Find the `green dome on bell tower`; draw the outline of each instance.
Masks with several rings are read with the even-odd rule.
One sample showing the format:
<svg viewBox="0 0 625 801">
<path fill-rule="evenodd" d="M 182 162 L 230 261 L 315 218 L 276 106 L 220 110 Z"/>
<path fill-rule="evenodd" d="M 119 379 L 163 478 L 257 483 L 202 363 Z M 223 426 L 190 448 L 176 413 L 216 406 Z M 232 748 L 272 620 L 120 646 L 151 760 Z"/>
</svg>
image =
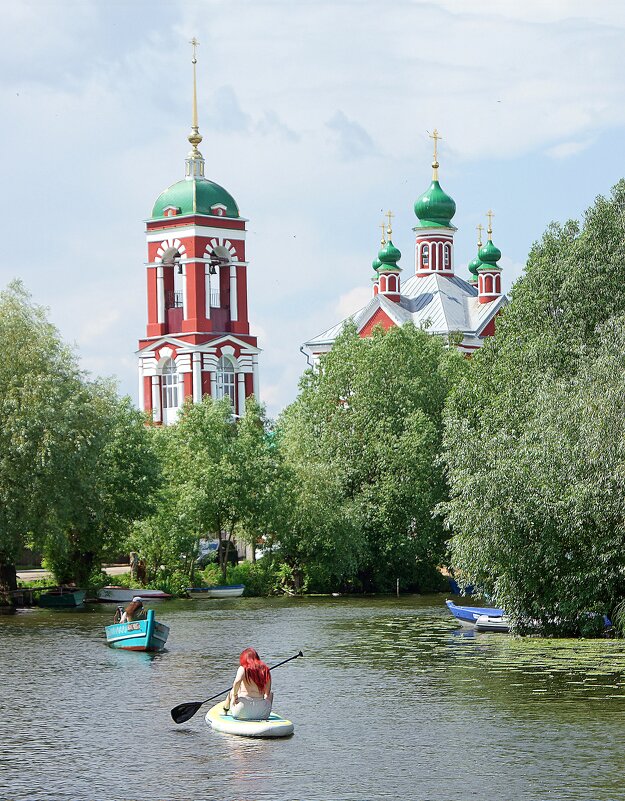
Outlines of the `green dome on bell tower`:
<svg viewBox="0 0 625 801">
<path fill-rule="evenodd" d="M 481 264 L 478 270 L 495 270 L 499 271 L 502 269 L 497 263 L 502 255 L 500 249 L 493 244 L 492 239 L 492 217 L 495 215 L 490 210 L 487 214 L 489 221 L 487 232 L 488 240 L 486 244 L 479 250 L 478 255 Z"/>
<path fill-rule="evenodd" d="M 436 128 L 431 136 L 434 140 L 433 174 L 431 185 L 415 202 L 414 211 L 419 221 L 417 228 L 429 228 L 444 227 L 456 230 L 451 221 L 456 211 L 456 203 L 441 187 L 438 178 L 437 141 L 441 138 Z"/>
</svg>

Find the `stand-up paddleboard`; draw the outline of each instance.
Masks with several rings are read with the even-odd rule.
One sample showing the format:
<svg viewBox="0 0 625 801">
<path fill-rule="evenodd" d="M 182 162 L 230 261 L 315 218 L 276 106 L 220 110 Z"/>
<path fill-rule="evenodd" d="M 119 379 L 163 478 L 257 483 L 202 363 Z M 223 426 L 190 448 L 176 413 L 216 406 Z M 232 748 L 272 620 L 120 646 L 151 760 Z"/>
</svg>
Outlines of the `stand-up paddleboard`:
<svg viewBox="0 0 625 801">
<path fill-rule="evenodd" d="M 238 720 L 223 712 L 223 701 L 210 708 L 204 719 L 214 730 L 225 733 L 248 737 L 267 738 L 285 737 L 294 733 L 294 723 L 272 712 L 268 720 Z"/>
</svg>

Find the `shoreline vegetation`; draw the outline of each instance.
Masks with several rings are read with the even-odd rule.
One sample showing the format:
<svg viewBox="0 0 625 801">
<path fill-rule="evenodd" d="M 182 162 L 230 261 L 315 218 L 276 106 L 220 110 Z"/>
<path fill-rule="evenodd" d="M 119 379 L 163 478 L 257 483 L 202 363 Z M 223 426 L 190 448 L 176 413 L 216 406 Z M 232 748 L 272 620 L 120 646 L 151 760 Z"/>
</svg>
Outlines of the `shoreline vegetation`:
<svg viewBox="0 0 625 801">
<path fill-rule="evenodd" d="M 107 381 L 92 380 L 79 369 L 77 358 L 18 280 L 0 292 L 0 329 L 6 352 L 0 368 L 0 592 L 7 600 L 17 585 L 15 564 L 26 547 L 41 554 L 56 583 L 97 589 L 110 581 L 99 565 L 132 550 L 140 556 L 142 584 L 178 595 L 194 584 L 242 583 L 252 595 L 394 593 L 398 579 L 403 592 L 446 591 L 441 565 L 506 612 L 516 632 L 558 636 L 600 636 L 598 621 L 608 614 L 619 634 L 625 633 L 625 282 L 625 181 L 619 181 L 608 198 L 598 197 L 580 223 L 552 224 L 530 252 L 524 275 L 514 286 L 492 337 L 468 360 L 456 348 L 462 333 L 444 339 L 408 324 L 362 337 L 348 324 L 318 369 L 304 372 L 296 400 L 272 422 L 256 399 L 248 398 L 245 416 L 234 419 L 228 399 L 184 403 L 175 426 L 156 427 Z M 215 539 L 215 563 L 199 568 L 200 542 Z M 263 557 L 232 566 L 237 547 Z"/>
</svg>

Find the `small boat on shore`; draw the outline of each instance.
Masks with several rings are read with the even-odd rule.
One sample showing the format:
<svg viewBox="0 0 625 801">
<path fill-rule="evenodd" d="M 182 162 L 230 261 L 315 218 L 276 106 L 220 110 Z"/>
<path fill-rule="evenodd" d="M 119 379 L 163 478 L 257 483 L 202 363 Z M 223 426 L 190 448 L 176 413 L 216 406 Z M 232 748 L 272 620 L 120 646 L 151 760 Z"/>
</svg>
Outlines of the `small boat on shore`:
<svg viewBox="0 0 625 801">
<path fill-rule="evenodd" d="M 244 584 L 236 585 L 223 585 L 204 587 L 200 587 L 186 588 L 186 590 L 193 598 L 230 598 L 239 597 L 243 595 L 245 588 Z"/>
<path fill-rule="evenodd" d="M 120 586 L 108 585 L 101 589 L 97 594 L 98 600 L 119 603 L 129 603 L 135 597 L 151 601 L 172 599 L 171 595 L 160 590 L 152 589 L 133 589 Z"/>
<path fill-rule="evenodd" d="M 449 610 L 459 623 L 466 626 L 474 626 L 478 618 L 482 616 L 486 616 L 492 618 L 502 618 L 505 614 L 502 609 L 496 608 L 474 607 L 454 604 L 451 600 L 447 600 L 446 604 Z"/>
<path fill-rule="evenodd" d="M 86 591 L 74 588 L 61 587 L 49 590 L 40 594 L 37 602 L 39 607 L 46 608 L 60 609 L 75 608 L 83 605 L 86 597 Z"/>
<path fill-rule="evenodd" d="M 107 644 L 114 648 L 137 651 L 162 651 L 169 635 L 169 627 L 155 620 L 154 610 L 148 610 L 146 618 L 126 623 L 116 623 L 105 627 Z"/>
<path fill-rule="evenodd" d="M 290 721 L 273 712 L 267 720 L 239 720 L 228 714 L 224 714 L 223 701 L 214 706 L 206 713 L 205 720 L 215 731 L 247 737 L 262 738 L 271 738 L 286 737 L 292 735 L 294 731 L 294 724 Z"/>
</svg>

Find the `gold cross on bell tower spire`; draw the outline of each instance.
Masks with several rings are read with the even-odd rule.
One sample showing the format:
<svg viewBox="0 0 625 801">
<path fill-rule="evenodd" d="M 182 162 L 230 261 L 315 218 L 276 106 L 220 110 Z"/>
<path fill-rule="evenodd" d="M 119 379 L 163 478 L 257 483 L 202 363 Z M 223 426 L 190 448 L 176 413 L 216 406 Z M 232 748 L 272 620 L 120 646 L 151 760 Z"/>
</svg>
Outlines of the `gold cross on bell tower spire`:
<svg viewBox="0 0 625 801">
<path fill-rule="evenodd" d="M 194 37 L 189 42 L 192 46 L 193 81 L 193 94 L 192 117 L 192 132 L 188 138 L 195 151 L 202 140 L 202 137 L 199 132 L 197 109 L 197 91 L 196 68 L 197 61 L 196 50 L 200 42 Z"/>
<path fill-rule="evenodd" d="M 477 241 L 478 248 L 482 247 L 482 236 L 483 226 L 481 223 L 476 226 L 476 229 L 478 233 L 478 243 Z"/>
<path fill-rule="evenodd" d="M 389 236 L 389 241 L 392 234 L 392 219 L 395 215 L 389 210 L 390 211 L 387 211 L 385 215 L 388 219 L 388 220 L 386 231 L 388 238 Z"/>
<path fill-rule="evenodd" d="M 386 244 L 385 232 L 386 224 L 384 220 L 378 225 L 381 229 L 382 234 L 381 239 L 381 244 L 382 246 Z"/>
<path fill-rule="evenodd" d="M 437 155 L 437 148 L 438 140 L 442 139 L 436 127 L 431 135 L 428 131 L 428 136 L 434 140 L 433 157 L 432 167 L 433 169 L 433 180 L 438 180 L 438 169 L 439 165 Z"/>
<path fill-rule="evenodd" d="M 197 56 L 196 49 L 200 42 L 194 37 L 189 42 L 192 46 L 193 84 L 192 117 L 192 121 L 191 132 L 188 137 L 188 141 L 192 144 L 192 149 L 188 155 L 185 164 L 185 173 L 187 179 L 204 178 L 204 159 L 198 148 L 203 138 L 199 132 L 197 105 L 197 85 L 196 72 Z"/>
<path fill-rule="evenodd" d="M 495 216 L 491 209 L 486 214 L 486 215 L 488 219 L 488 225 L 487 232 L 489 239 L 490 240 L 492 236 L 492 218 Z"/>
</svg>

